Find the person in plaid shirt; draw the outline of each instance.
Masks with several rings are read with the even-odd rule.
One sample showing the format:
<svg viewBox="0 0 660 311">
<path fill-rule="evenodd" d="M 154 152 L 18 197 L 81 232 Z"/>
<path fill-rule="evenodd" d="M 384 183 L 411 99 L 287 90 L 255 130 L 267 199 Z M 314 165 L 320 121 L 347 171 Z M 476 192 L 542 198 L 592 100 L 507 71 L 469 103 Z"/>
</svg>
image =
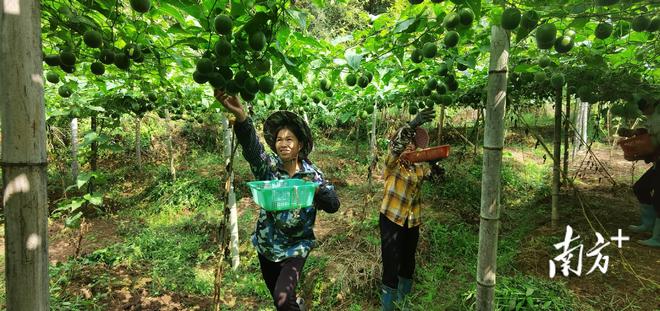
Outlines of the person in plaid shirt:
<svg viewBox="0 0 660 311">
<path fill-rule="evenodd" d="M 424 130 L 418 127 L 433 118 L 433 110 L 429 108 L 422 111 L 410 122 L 399 129 L 390 140 L 390 151 L 385 160 L 384 183 L 384 197 L 381 205 L 379 222 L 381 237 L 381 251 L 383 264 L 381 302 L 383 311 L 394 310 L 395 303 L 405 306 L 406 297 L 412 289 L 412 281 L 415 265 L 415 253 L 419 237 L 419 227 L 421 223 L 421 210 L 420 203 L 422 182 L 429 176 L 442 176 L 443 170 L 434 161 L 430 166 L 426 163 L 412 163 L 402 159 L 401 154 L 405 151 L 413 151 L 419 147 L 426 147 L 420 144 L 417 133 Z"/>
<path fill-rule="evenodd" d="M 234 127 L 237 140 L 242 147 L 242 154 L 249 163 L 256 180 L 272 180 L 298 178 L 313 181 L 319 184 L 314 197 L 313 205 L 305 208 L 272 212 L 260 209 L 255 231 L 252 237 L 252 242 L 257 251 L 263 277 L 277 310 L 306 310 L 302 297 L 296 297 L 295 288 L 310 250 L 316 245 L 313 229 L 317 208 L 329 213 L 334 213 L 340 208 L 340 202 L 333 186 L 325 180 L 323 173 L 307 158 L 313 147 L 311 131 L 305 122 L 297 115 L 288 111 L 278 111 L 271 114 L 264 123 L 264 137 L 269 147 L 276 155 L 266 152 L 257 135 L 251 119 L 246 114 L 238 98 L 216 90 L 214 95 L 221 104 L 236 116 Z"/>
</svg>

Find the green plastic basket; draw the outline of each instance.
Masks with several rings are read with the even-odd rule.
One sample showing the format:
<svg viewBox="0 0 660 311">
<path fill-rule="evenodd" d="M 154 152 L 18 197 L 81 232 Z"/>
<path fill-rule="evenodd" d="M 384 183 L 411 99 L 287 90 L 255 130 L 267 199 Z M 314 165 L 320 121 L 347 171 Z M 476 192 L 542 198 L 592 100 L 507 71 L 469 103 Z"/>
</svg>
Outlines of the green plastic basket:
<svg viewBox="0 0 660 311">
<path fill-rule="evenodd" d="M 315 191 L 318 186 L 318 183 L 293 178 L 295 179 L 289 179 L 262 181 L 253 181 L 247 183 L 251 190 L 252 196 L 255 202 L 267 211 L 280 211 L 312 206 Z"/>
</svg>

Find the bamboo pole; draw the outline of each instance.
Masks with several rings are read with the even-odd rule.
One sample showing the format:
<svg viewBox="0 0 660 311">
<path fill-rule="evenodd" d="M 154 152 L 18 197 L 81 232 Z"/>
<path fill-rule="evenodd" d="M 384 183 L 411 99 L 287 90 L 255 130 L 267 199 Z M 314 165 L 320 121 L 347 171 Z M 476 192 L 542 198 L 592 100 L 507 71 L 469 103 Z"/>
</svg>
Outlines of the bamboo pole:
<svg viewBox="0 0 660 311">
<path fill-rule="evenodd" d="M 555 107 L 553 142 L 554 143 L 553 150 L 553 166 L 552 189 L 552 196 L 551 219 L 553 227 L 557 224 L 559 217 L 558 209 L 561 177 L 561 136 L 562 122 L 561 118 L 562 112 L 562 88 L 557 88 L 555 91 Z"/>
<path fill-rule="evenodd" d="M 569 154 L 569 150 L 570 144 L 569 146 L 570 130 L 569 126 L 570 120 L 570 92 L 568 91 L 568 87 L 566 87 L 566 106 L 564 122 L 564 157 L 563 161 L 564 181 L 567 186 L 568 184 L 568 180 Z"/>
<path fill-rule="evenodd" d="M 438 125 L 438 145 L 442 144 L 443 127 L 444 123 L 445 115 L 445 109 L 446 109 L 444 105 L 441 105 L 440 114 Z"/>
<path fill-rule="evenodd" d="M 78 150 L 78 118 L 72 118 L 70 123 L 71 133 L 71 155 L 72 159 L 71 166 L 72 179 L 74 184 L 77 182 L 77 178 L 79 173 Z"/>
<path fill-rule="evenodd" d="M 371 137 L 370 144 L 370 164 L 368 170 L 368 179 L 369 191 L 371 191 L 373 178 L 372 179 L 373 170 L 375 167 L 377 159 L 377 151 L 376 144 L 377 140 L 376 133 L 377 126 L 378 110 L 377 101 L 374 101 L 372 119 Z"/>
<path fill-rule="evenodd" d="M 230 240 L 229 242 L 231 261 L 232 259 L 232 269 L 235 270 L 240 266 L 239 243 L 238 220 L 237 212 L 236 197 L 234 189 L 234 177 L 233 170 L 228 177 L 229 181 L 228 193 L 229 219 Z M 223 115 L 222 125 L 224 138 L 224 153 L 226 164 L 227 166 L 231 160 L 232 152 L 232 129 L 229 125 L 228 119 Z"/>
<path fill-rule="evenodd" d="M 91 144 L 90 168 L 92 172 L 97 172 L 98 154 L 98 140 L 94 140 Z M 97 118 L 96 114 L 91 116 L 91 131 L 94 133 L 98 133 L 97 128 L 98 130 Z M 94 178 L 89 180 L 88 191 L 89 193 L 93 193 L 95 190 L 95 182 Z"/>
<path fill-rule="evenodd" d="M 484 150 L 481 189 L 481 202 L 477 280 L 477 310 L 494 310 L 494 299 L 496 279 L 497 255 L 497 250 L 499 227 L 502 151 L 504 143 L 504 118 L 506 102 L 506 94 L 509 41 L 508 34 L 500 26 L 493 26 L 491 32 L 491 48 L 488 83 L 488 99 L 485 114 Z"/>
<path fill-rule="evenodd" d="M 29 0 L 4 1 L 0 8 L 0 113 L 2 133 L 3 208 L 5 216 L 5 259 L 6 310 L 13 311 L 44 311 L 49 309 L 48 239 L 47 168 L 45 106 L 44 101 L 42 63 L 40 6 L 39 1 Z"/>
</svg>

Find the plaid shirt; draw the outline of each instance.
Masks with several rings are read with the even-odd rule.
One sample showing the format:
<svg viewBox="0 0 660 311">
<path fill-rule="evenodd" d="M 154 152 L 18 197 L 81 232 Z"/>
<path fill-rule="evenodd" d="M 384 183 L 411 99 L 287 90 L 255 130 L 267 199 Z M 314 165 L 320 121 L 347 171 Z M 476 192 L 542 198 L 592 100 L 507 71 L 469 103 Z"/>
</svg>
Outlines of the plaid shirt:
<svg viewBox="0 0 660 311">
<path fill-rule="evenodd" d="M 409 228 L 421 225 L 421 186 L 423 181 L 430 171 L 428 163 L 411 163 L 401 160 L 400 156 L 408 143 L 413 141 L 415 131 L 407 125 L 398 130 L 394 137 L 390 141 L 390 152 L 387 157 L 385 163 L 384 180 L 384 196 L 380 211 L 383 214 L 391 221 L 403 227 L 407 218 Z"/>
<path fill-rule="evenodd" d="M 252 242 L 258 253 L 264 256 L 270 261 L 279 262 L 291 257 L 307 257 L 309 252 L 316 244 L 313 228 L 317 209 L 321 209 L 331 214 L 338 210 L 340 203 L 333 186 L 324 180 L 323 173 L 308 160 L 302 160 L 301 170 L 290 176 L 283 168 L 281 159 L 277 156 L 266 152 L 256 133 L 252 121 L 249 117 L 246 121 L 235 123 L 235 131 L 237 140 L 242 147 L 242 154 L 249 163 L 256 180 L 271 180 L 296 178 L 314 181 L 320 184 L 318 192 L 314 196 L 313 206 L 303 208 L 274 212 L 270 212 L 260 209 L 255 231 L 252 237 Z"/>
</svg>

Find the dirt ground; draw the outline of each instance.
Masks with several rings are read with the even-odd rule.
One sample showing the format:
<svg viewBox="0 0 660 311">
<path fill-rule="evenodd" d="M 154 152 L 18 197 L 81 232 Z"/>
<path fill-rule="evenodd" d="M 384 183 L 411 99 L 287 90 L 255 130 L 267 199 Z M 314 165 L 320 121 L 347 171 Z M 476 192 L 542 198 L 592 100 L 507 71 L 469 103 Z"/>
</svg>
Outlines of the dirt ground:
<svg viewBox="0 0 660 311">
<path fill-rule="evenodd" d="M 637 201 L 631 188 L 632 174 L 637 176 L 651 166 L 641 162 L 633 163 L 623 160 L 621 149 L 605 147 L 594 151 L 594 155 L 579 154 L 570 169 L 570 177 L 580 176 L 574 187 L 564 185 L 560 202 L 560 219 L 554 226 L 549 222 L 537 228 L 522 245 L 522 249 L 516 261 L 517 267 L 523 272 L 549 279 L 549 260 L 563 252 L 548 246 L 553 243 L 563 242 L 567 224 L 574 229 L 573 236 L 579 235 L 583 245 L 583 263 L 581 276 L 572 274 L 568 277 L 562 275 L 559 261 L 554 280 L 567 282 L 569 288 L 581 299 L 593 306 L 592 301 L 605 301 L 609 303 L 598 305 L 597 310 L 660 310 L 660 260 L 660 249 L 654 249 L 639 244 L 634 241 L 650 238 L 650 233 L 636 234 L 627 229 L 629 224 L 639 224 L 639 211 Z M 588 257 L 586 253 L 597 244 L 596 232 L 601 234 L 605 243 L 611 243 L 602 249 L 603 256 L 608 256 L 607 272 L 603 273 L 598 269 L 587 275 L 595 263 L 595 257 Z M 621 249 L 612 238 L 618 235 L 618 229 L 622 229 L 622 236 L 628 236 L 630 240 L 621 242 Z M 577 252 L 571 263 L 571 269 L 577 269 Z M 577 241 L 572 243 L 571 247 L 578 246 Z"/>
</svg>

